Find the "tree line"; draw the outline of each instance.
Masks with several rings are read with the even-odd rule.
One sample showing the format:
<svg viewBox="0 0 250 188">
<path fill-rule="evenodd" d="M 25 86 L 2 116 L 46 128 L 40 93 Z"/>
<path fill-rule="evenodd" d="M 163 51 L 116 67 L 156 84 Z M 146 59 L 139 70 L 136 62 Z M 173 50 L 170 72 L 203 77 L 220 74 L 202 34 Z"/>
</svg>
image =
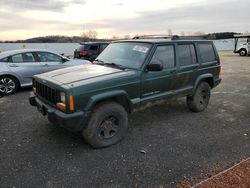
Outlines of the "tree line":
<svg viewBox="0 0 250 188">
<path fill-rule="evenodd" d="M 60 35 L 53 36 L 37 37 L 29 39 L 24 40 L 10 41 L 0 41 L 0 42 L 11 43 L 77 43 L 91 41 L 111 41 L 117 39 L 130 39 L 130 36 L 128 35 L 123 36 L 125 37 L 117 37 L 113 36 L 112 39 L 98 39 L 97 36 L 98 35 L 96 31 L 88 31 L 80 34 L 80 36 L 71 36 L 73 37 L 65 36 L 58 36 Z M 211 33 L 200 36 L 201 38 L 211 40 L 226 39 L 233 38 L 234 34 L 238 34 L 240 33 L 230 32 L 222 32 L 220 33 Z"/>
</svg>

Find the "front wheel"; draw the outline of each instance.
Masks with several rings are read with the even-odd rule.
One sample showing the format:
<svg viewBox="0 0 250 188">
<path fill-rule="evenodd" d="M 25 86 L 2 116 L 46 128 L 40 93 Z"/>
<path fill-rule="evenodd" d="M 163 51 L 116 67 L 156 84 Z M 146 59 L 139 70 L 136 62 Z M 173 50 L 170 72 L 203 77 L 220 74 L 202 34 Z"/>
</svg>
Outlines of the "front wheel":
<svg viewBox="0 0 250 188">
<path fill-rule="evenodd" d="M 211 93 L 211 89 L 209 84 L 206 82 L 201 82 L 196 89 L 194 95 L 190 96 L 187 97 L 187 105 L 190 110 L 194 112 L 200 112 L 204 110 L 208 105 Z"/>
<path fill-rule="evenodd" d="M 241 49 L 239 53 L 240 56 L 246 56 L 247 55 L 247 51 L 245 49 Z"/>
<path fill-rule="evenodd" d="M 97 148 L 106 147 L 114 144 L 120 141 L 125 135 L 127 131 L 128 127 L 128 118 L 126 110 L 119 104 L 114 102 L 105 102 L 96 106 L 93 111 L 87 126 L 83 131 L 82 133 L 84 138 L 89 144 L 95 148 Z"/>
<path fill-rule="evenodd" d="M 4 76 L 0 76 L 0 92 L 2 95 L 6 95 L 15 93 L 18 89 L 19 86 L 18 83 L 17 79 L 11 76 L 7 76 L 8 75 Z"/>
</svg>

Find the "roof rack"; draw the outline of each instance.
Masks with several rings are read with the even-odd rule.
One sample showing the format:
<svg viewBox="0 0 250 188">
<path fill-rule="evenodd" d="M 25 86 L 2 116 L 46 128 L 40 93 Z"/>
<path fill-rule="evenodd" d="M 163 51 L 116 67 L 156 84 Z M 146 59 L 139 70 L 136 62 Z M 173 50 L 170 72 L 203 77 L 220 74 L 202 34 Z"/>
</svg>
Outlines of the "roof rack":
<svg viewBox="0 0 250 188">
<path fill-rule="evenodd" d="M 155 35 L 138 35 L 132 38 L 135 39 L 172 39 L 173 36 L 166 35 L 162 34 L 159 34 Z"/>
<path fill-rule="evenodd" d="M 204 40 L 204 37 L 202 36 L 183 36 L 173 35 L 171 36 L 167 35 L 163 35 L 159 34 L 161 35 L 139 35 L 132 38 L 133 39 L 162 39 L 177 40 Z"/>
<path fill-rule="evenodd" d="M 247 34 L 236 34 L 235 33 L 234 38 L 250 38 L 250 33 L 245 33 Z"/>
</svg>

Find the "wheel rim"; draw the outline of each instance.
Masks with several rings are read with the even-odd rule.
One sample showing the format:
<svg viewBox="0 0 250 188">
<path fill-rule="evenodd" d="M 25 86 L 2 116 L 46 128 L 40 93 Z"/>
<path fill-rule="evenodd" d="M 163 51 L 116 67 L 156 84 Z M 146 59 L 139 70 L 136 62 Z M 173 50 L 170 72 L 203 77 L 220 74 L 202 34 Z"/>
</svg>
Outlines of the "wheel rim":
<svg viewBox="0 0 250 188">
<path fill-rule="evenodd" d="M 119 121 L 115 116 L 111 115 L 107 117 L 101 122 L 99 130 L 99 137 L 103 139 L 109 139 L 115 136 L 118 131 L 119 125 Z"/>
<path fill-rule="evenodd" d="M 244 50 L 243 49 L 240 53 L 241 56 L 245 56 L 246 54 Z"/>
<path fill-rule="evenodd" d="M 15 82 L 10 78 L 1 78 L 0 81 L 0 92 L 2 93 L 9 94 L 13 92 L 15 90 L 16 86 Z"/>
</svg>

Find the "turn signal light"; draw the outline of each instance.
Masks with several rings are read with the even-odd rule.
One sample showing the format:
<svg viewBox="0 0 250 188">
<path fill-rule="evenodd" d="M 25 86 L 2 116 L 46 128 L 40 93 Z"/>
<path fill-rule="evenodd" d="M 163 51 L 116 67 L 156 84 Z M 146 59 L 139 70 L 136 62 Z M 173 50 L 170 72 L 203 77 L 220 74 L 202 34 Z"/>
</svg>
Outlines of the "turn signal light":
<svg viewBox="0 0 250 188">
<path fill-rule="evenodd" d="M 56 108 L 62 111 L 66 111 L 66 107 L 64 103 L 56 103 Z"/>
<path fill-rule="evenodd" d="M 74 110 L 74 100 L 72 95 L 70 95 L 69 100 L 69 108 L 72 113 Z"/>
</svg>

